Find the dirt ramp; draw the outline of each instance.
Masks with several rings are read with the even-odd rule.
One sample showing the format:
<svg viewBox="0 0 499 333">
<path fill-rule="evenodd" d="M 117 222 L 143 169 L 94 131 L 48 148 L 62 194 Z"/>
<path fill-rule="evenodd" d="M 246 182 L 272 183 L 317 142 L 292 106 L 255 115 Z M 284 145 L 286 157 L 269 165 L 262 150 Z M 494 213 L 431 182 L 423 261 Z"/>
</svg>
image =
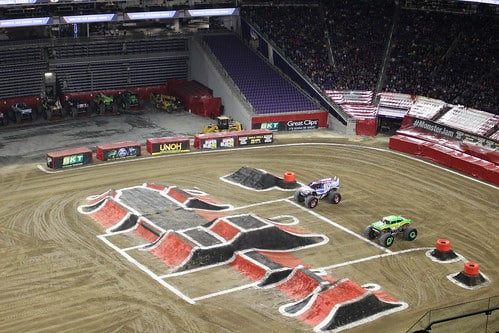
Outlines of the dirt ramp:
<svg viewBox="0 0 499 333">
<path fill-rule="evenodd" d="M 283 189 L 292 189 L 300 187 L 300 184 L 295 181 L 288 182 L 283 179 L 266 172 L 262 170 L 244 166 L 237 171 L 227 176 L 222 178 L 227 181 L 239 184 L 240 185 L 257 190 L 264 190 L 276 187 Z"/>
</svg>

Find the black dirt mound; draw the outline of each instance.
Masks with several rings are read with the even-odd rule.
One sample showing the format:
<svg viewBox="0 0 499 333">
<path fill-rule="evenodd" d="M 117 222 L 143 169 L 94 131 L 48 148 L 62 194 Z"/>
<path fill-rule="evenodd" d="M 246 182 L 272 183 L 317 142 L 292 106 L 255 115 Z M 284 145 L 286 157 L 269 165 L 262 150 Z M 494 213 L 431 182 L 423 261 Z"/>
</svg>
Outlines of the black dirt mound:
<svg viewBox="0 0 499 333">
<path fill-rule="evenodd" d="M 232 174 L 225 177 L 225 179 L 229 180 L 247 187 L 259 190 L 263 190 L 268 189 L 274 187 L 279 187 L 285 189 L 292 189 L 300 187 L 300 186 L 296 181 L 292 182 L 286 182 L 282 179 L 273 175 L 260 170 L 244 166 L 239 169 L 239 170 Z"/>
<path fill-rule="evenodd" d="M 231 208 L 227 205 L 218 205 L 214 204 L 195 198 L 188 200 L 186 204 L 187 207 L 192 208 L 198 209 L 209 210 L 217 211 L 226 209 Z"/>
<path fill-rule="evenodd" d="M 486 282 L 487 281 L 484 276 L 480 273 L 479 274 L 475 276 L 471 276 L 464 273 L 465 272 L 460 272 L 456 276 L 452 277 L 457 281 L 469 287 L 474 287 L 482 284 Z"/>
</svg>

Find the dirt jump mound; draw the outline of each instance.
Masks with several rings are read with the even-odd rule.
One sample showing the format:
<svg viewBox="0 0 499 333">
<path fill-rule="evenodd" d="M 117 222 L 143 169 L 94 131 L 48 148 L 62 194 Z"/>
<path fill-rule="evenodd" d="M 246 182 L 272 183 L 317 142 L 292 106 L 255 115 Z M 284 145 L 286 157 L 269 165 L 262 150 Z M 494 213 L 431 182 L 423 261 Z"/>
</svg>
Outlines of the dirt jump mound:
<svg viewBox="0 0 499 333">
<path fill-rule="evenodd" d="M 264 190 L 276 187 L 283 189 L 294 189 L 300 187 L 301 185 L 295 181 L 288 181 L 282 178 L 273 175 L 262 170 L 248 167 L 244 166 L 237 171 L 222 178 L 226 181 L 236 183 L 245 187 L 257 190 Z"/>
</svg>

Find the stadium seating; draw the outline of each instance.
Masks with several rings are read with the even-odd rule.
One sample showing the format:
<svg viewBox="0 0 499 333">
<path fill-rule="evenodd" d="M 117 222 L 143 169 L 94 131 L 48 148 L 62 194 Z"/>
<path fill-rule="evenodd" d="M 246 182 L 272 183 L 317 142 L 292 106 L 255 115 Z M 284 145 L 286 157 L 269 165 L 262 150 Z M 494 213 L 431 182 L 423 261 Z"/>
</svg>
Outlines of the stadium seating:
<svg viewBox="0 0 499 333">
<path fill-rule="evenodd" d="M 214 54 L 250 104 L 252 104 L 256 113 L 263 114 L 289 112 L 314 111 L 319 109 L 312 102 L 268 64 L 259 57 L 234 34 L 223 34 L 221 35 L 207 35 L 202 38 Z"/>
</svg>

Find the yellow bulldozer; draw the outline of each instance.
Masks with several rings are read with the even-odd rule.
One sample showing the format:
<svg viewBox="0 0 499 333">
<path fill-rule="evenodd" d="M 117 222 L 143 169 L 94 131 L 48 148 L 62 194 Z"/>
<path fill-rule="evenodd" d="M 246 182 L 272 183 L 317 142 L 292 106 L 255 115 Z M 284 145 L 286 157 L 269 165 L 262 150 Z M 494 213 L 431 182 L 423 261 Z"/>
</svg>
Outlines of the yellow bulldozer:
<svg viewBox="0 0 499 333">
<path fill-rule="evenodd" d="M 204 126 L 202 133 L 204 134 L 218 132 L 241 131 L 242 127 L 241 123 L 237 122 L 230 118 L 226 116 L 219 116 L 215 119 L 217 119 L 217 123 L 215 124 L 211 124 Z"/>
</svg>

